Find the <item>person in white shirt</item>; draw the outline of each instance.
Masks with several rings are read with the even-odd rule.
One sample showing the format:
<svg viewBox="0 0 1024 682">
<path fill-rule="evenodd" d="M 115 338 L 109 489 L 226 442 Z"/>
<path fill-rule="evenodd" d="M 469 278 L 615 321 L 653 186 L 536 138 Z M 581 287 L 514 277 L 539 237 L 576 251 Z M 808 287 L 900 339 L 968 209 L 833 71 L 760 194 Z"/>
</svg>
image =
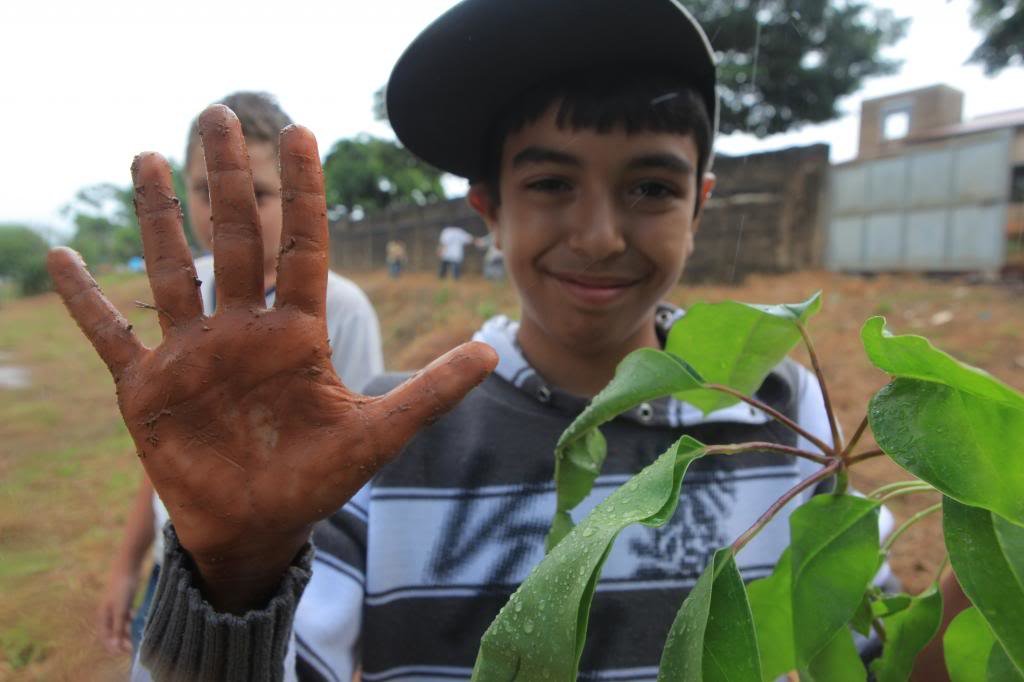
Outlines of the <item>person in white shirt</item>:
<svg viewBox="0 0 1024 682">
<path fill-rule="evenodd" d="M 444 279 L 447 273 L 451 271 L 453 279 L 458 280 L 461 274 L 461 266 L 464 259 L 466 245 L 474 244 L 478 241 L 463 228 L 455 226 L 447 226 L 440 232 L 438 254 L 440 258 L 439 278 Z"/>
</svg>

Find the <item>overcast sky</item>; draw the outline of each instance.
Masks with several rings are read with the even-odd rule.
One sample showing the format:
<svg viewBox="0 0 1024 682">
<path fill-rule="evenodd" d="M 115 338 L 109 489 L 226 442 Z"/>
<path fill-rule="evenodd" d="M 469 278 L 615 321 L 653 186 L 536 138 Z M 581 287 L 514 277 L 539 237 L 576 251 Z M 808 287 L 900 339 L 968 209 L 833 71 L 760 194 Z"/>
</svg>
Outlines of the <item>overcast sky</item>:
<svg viewBox="0 0 1024 682">
<path fill-rule="evenodd" d="M 405 45 L 431 20 L 453 4 L 455 0 L 291 0 L 282 4 L 260 0 L 179 0 L 160 4 L 145 0 L 38 0 L 0 3 L 0 128 L 6 132 L 0 174 L 0 222 L 21 221 L 67 229 L 59 210 L 82 186 L 103 182 L 129 183 L 129 163 L 137 152 L 151 149 L 180 160 L 189 121 L 204 105 L 236 89 L 262 89 L 276 94 L 290 115 L 316 132 L 323 154 L 335 140 L 362 132 L 391 136 L 388 127 L 372 120 L 372 93 L 383 84 Z M 719 151 L 735 153 L 822 141 L 832 144 L 832 160 L 843 161 L 855 156 L 859 100 L 943 81 L 965 91 L 967 117 L 1024 106 L 1024 68 L 1009 69 L 997 78 L 986 78 L 979 67 L 962 65 L 980 38 L 968 26 L 968 0 L 875 0 L 913 19 L 908 36 L 889 53 L 906 61 L 899 75 L 868 81 L 862 92 L 841 102 L 847 116 L 837 122 L 763 140 L 736 135 L 718 142 Z"/>
</svg>

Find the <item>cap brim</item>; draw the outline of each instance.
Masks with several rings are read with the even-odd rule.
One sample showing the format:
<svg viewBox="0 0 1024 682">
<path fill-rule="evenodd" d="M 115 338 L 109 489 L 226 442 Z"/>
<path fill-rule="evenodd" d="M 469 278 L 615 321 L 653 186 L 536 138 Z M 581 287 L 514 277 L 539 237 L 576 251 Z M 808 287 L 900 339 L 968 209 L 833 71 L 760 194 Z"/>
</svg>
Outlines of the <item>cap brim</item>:
<svg viewBox="0 0 1024 682">
<path fill-rule="evenodd" d="M 394 68 L 386 88 L 388 117 L 399 140 L 414 154 L 438 168 L 473 180 L 481 176 L 483 157 L 481 147 L 492 121 L 512 101 L 535 84 L 569 73 L 606 66 L 620 68 L 631 63 L 658 65 L 660 70 L 680 73 L 680 80 L 691 84 L 706 102 L 712 121 L 717 121 L 714 59 L 706 36 L 686 10 L 674 0 L 465 0 L 428 26 L 405 51 Z"/>
</svg>

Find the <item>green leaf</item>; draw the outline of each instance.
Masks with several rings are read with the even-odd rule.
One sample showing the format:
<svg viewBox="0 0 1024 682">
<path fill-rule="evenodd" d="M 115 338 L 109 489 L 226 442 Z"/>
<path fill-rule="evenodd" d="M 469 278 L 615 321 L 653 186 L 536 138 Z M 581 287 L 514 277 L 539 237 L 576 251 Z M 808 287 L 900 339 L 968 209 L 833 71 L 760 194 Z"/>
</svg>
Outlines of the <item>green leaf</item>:
<svg viewBox="0 0 1024 682">
<path fill-rule="evenodd" d="M 1024 429 L 1024 396 L 982 371 L 959 362 L 935 348 L 924 338 L 911 335 L 893 336 L 884 328 L 884 318 L 869 319 L 862 331 L 862 340 L 872 363 L 896 378 L 872 398 L 869 407 L 869 419 L 874 436 L 882 449 L 904 468 L 962 503 L 991 510 L 1019 524 L 1024 524 Z"/>
<path fill-rule="evenodd" d="M 1024 553 L 1020 552 L 1021 543 L 1024 539 L 1024 528 L 1010 523 L 986 510 L 964 505 L 946 496 L 943 501 L 943 521 L 945 542 L 953 569 L 965 593 L 987 622 L 993 633 L 1019 671 L 1024 672 L 1024 582 L 1021 578 L 1024 573 Z"/>
<path fill-rule="evenodd" d="M 732 301 L 712 304 L 695 304 L 673 326 L 667 339 L 666 350 L 687 360 L 707 383 L 723 384 L 750 396 L 756 391 L 773 368 L 778 365 L 801 339 L 796 323 L 804 323 L 821 308 L 820 292 L 800 304 L 768 305 L 745 304 Z M 698 389 L 677 391 L 675 395 L 706 413 L 733 405 L 738 399 L 717 391 Z"/>
<path fill-rule="evenodd" d="M 864 682 L 867 674 L 855 645 L 851 631 L 846 628 L 841 628 L 814 658 L 802 671 L 800 676 L 801 682 Z"/>
<path fill-rule="evenodd" d="M 762 677 L 753 618 L 742 578 L 736 566 L 730 547 L 718 551 L 682 605 L 670 630 L 659 668 L 658 682 L 760 682 Z"/>
<path fill-rule="evenodd" d="M 902 611 L 910 607 L 913 603 L 914 598 L 909 595 L 904 594 L 900 594 L 878 600 L 871 604 L 871 612 L 872 618 L 886 618 Z"/>
<path fill-rule="evenodd" d="M 793 638 L 791 587 L 792 577 L 791 551 L 787 549 L 777 563 L 772 575 L 752 582 L 748 585 L 747 590 L 756 631 L 763 681 L 769 682 L 796 668 Z"/>
<path fill-rule="evenodd" d="M 841 629 L 846 629 L 861 603 L 865 592 L 879 566 L 878 502 L 849 495 L 819 495 L 794 511 L 790 518 L 793 580 L 792 584 L 793 628 L 797 665 L 803 670 Z"/>
<path fill-rule="evenodd" d="M 986 682 L 1024 682 L 1024 675 L 1016 668 L 1003 647 L 996 643 L 992 647 L 987 663 L 987 667 Z"/>
<path fill-rule="evenodd" d="M 606 441 L 600 431 L 595 428 L 584 432 L 581 437 L 556 450 L 556 461 L 554 477 L 556 488 L 556 510 L 552 525 L 546 540 L 546 551 L 548 552 L 575 527 L 569 512 L 576 507 L 590 492 L 597 477 L 600 473 L 607 451 Z"/>
<path fill-rule="evenodd" d="M 943 637 L 943 649 L 947 669 L 952 682 L 985 682 L 989 656 L 996 641 L 978 608 L 970 607 L 957 615 L 948 627 Z"/>
<path fill-rule="evenodd" d="M 703 384 L 700 376 L 682 360 L 662 351 L 647 348 L 636 350 L 621 361 L 612 380 L 562 434 L 555 448 L 555 483 L 557 495 L 556 519 L 546 541 L 548 552 L 574 527 L 568 513 L 588 495 L 601 469 L 606 453 L 606 444 L 598 429 L 600 425 L 643 402 L 671 394 L 675 391 Z"/>
<path fill-rule="evenodd" d="M 917 656 L 938 632 L 942 616 L 942 597 L 937 585 L 922 594 L 908 600 L 909 604 L 883 619 L 886 635 L 886 641 L 881 657 L 872 663 L 871 668 L 877 682 L 904 682 L 908 680 Z"/>
<path fill-rule="evenodd" d="M 868 636 L 871 630 L 874 617 L 873 609 L 876 602 L 872 602 L 870 598 L 870 593 L 865 593 L 861 603 L 850 622 L 850 626 L 857 632 L 864 636 Z"/>
<path fill-rule="evenodd" d="M 538 564 L 509 600 L 483 635 L 473 674 L 473 680 L 549 680 L 553 682 L 575 682 L 585 639 L 593 594 L 601 569 L 615 539 L 622 529 L 635 522 L 654 527 L 662 525 L 675 513 L 683 477 L 690 463 L 704 454 L 706 447 L 689 437 L 683 437 L 656 460 L 619 488 L 600 504 Z"/>
</svg>

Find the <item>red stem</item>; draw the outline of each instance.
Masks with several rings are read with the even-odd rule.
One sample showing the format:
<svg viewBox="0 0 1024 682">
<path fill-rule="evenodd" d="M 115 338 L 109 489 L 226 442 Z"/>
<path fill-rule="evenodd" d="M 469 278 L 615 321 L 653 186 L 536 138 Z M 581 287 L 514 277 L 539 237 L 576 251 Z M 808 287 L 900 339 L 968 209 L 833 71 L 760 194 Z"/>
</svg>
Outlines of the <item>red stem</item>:
<svg viewBox="0 0 1024 682">
<path fill-rule="evenodd" d="M 814 346 L 806 329 L 802 323 L 797 321 L 796 325 L 803 339 L 809 354 L 812 365 L 820 386 L 831 431 L 834 451 L 838 452 L 844 449 L 841 439 L 835 414 L 832 405 L 825 378 L 820 365 Z"/>
<path fill-rule="evenodd" d="M 786 454 L 805 459 L 824 465 L 831 463 L 833 459 L 793 447 L 769 442 L 749 442 L 733 445 L 717 445 L 709 446 L 706 451 L 709 455 L 719 454 L 730 455 L 753 451 L 768 451 Z"/>
<path fill-rule="evenodd" d="M 705 384 L 704 388 L 711 390 L 716 390 L 730 395 L 770 415 L 775 419 L 812 443 L 821 450 L 824 454 L 835 457 L 837 451 L 781 413 L 755 398 L 749 397 L 738 391 L 727 386 L 719 384 Z"/>
<path fill-rule="evenodd" d="M 842 465 L 842 461 L 838 459 L 831 459 L 827 465 L 817 472 L 794 486 L 775 502 L 771 506 L 759 519 L 732 544 L 732 550 L 735 555 L 761 530 L 792 500 L 802 492 L 830 476 L 840 469 Z"/>
</svg>

